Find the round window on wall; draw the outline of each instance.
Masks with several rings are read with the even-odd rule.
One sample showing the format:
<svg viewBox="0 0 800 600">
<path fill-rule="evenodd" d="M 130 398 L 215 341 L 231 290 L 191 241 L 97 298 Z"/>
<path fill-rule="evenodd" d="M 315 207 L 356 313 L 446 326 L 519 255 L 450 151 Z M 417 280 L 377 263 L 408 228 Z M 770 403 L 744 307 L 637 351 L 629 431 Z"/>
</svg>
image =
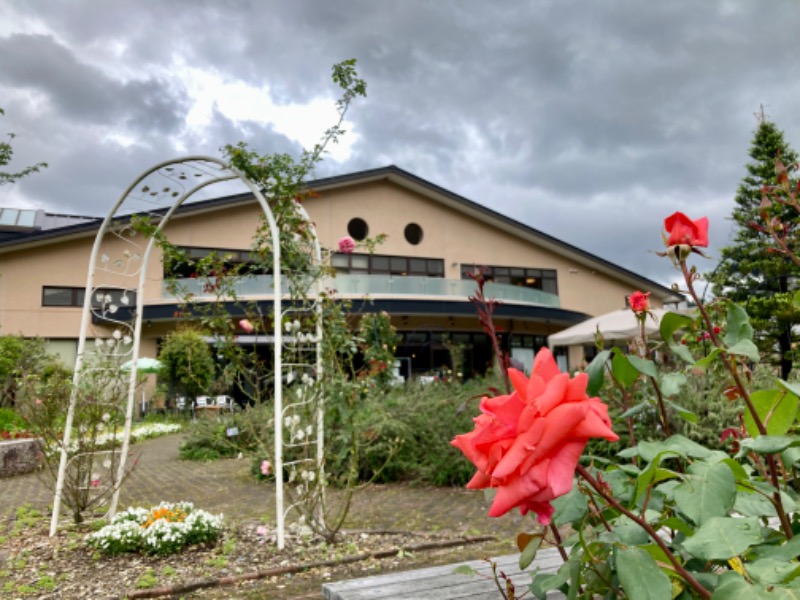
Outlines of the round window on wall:
<svg viewBox="0 0 800 600">
<path fill-rule="evenodd" d="M 349 221 L 347 228 L 348 233 L 352 238 L 358 241 L 362 241 L 367 238 L 369 230 L 366 222 L 360 218 L 354 218 Z"/>
<path fill-rule="evenodd" d="M 410 244 L 414 245 L 418 245 L 422 241 L 423 237 L 423 233 L 422 229 L 418 224 L 414 223 L 410 223 L 405 227 L 404 234 L 405 238 Z"/>
</svg>

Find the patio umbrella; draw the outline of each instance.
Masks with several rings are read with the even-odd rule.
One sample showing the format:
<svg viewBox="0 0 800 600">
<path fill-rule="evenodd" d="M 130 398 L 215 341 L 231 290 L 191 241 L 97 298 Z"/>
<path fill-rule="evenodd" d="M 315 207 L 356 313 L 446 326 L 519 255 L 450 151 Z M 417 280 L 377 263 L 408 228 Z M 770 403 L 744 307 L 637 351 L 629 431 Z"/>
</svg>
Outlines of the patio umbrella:
<svg viewBox="0 0 800 600">
<path fill-rule="evenodd" d="M 121 371 L 130 371 L 134 364 L 136 364 L 137 372 L 140 373 L 157 373 L 161 367 L 160 361 L 154 358 L 142 357 L 134 361 L 132 360 L 125 363 L 121 366 Z"/>
<path fill-rule="evenodd" d="M 549 347 L 589 344 L 593 343 L 598 329 L 606 341 L 628 339 L 640 335 L 641 330 L 639 321 L 631 309 L 622 309 L 592 318 L 548 337 L 548 343 Z M 650 312 L 657 318 L 648 317 L 645 323 L 645 331 L 647 335 L 651 335 L 659 331 L 661 318 L 667 311 L 663 309 L 652 309 Z"/>
</svg>

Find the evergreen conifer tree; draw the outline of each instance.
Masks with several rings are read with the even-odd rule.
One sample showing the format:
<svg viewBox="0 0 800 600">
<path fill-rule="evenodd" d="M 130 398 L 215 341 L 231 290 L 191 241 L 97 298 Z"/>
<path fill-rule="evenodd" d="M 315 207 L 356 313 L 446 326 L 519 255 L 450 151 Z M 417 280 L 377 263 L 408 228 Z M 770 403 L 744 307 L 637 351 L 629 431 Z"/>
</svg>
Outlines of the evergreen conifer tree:
<svg viewBox="0 0 800 600">
<path fill-rule="evenodd" d="M 765 116 L 763 109 L 757 115 L 759 121 L 749 152 L 751 160 L 746 166 L 747 174 L 741 181 L 736 194 L 732 218 L 735 223 L 735 233 L 732 245 L 722 249 L 721 262 L 710 278 L 716 295 L 724 295 L 745 307 L 750 316 L 762 354 L 780 366 L 781 378 L 787 379 L 792 369 L 793 361 L 792 343 L 796 337 L 793 333 L 792 326 L 800 323 L 800 313 L 793 305 L 791 292 L 799 281 L 796 265 L 784 256 L 766 251 L 769 246 L 768 235 L 751 225 L 759 222 L 763 187 L 777 184 L 775 161 L 778 156 L 787 166 L 796 164 L 799 156 L 784 139 L 783 132 Z M 780 205 L 773 207 L 784 222 L 796 222 L 800 217 L 794 210 Z"/>
</svg>

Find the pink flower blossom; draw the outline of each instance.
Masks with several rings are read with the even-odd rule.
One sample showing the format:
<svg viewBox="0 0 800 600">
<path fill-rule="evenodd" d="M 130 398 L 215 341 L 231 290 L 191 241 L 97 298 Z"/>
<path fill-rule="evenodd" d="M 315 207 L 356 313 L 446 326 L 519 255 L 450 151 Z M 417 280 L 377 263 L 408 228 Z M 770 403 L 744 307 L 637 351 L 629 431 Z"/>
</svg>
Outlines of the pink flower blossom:
<svg viewBox="0 0 800 600">
<path fill-rule="evenodd" d="M 256 535 L 260 537 L 259 544 L 264 544 L 266 540 L 266 536 L 268 535 L 268 531 L 266 527 L 262 525 L 261 525 L 256 528 Z"/>
<path fill-rule="evenodd" d="M 254 331 L 254 327 L 250 320 L 246 319 L 241 319 L 239 322 L 239 326 L 247 333 L 249 334 L 253 332 Z"/>
<path fill-rule="evenodd" d="M 99 487 L 100 483 L 99 477 L 95 479 L 92 479 L 90 482 L 91 487 Z"/>
<path fill-rule="evenodd" d="M 345 236 L 338 241 L 338 246 L 339 252 L 349 254 L 354 251 L 356 246 L 355 242 L 351 236 Z"/>
<path fill-rule="evenodd" d="M 261 463 L 260 468 L 261 472 L 264 476 L 268 476 L 270 474 L 271 470 L 271 463 L 267 460 L 263 460 Z"/>
</svg>

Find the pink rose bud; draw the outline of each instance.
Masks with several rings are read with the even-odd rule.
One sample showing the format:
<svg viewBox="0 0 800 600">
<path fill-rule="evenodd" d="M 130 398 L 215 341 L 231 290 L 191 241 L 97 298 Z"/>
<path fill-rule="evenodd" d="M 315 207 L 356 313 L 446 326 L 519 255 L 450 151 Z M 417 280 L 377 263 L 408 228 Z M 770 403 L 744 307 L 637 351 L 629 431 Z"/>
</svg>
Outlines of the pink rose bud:
<svg viewBox="0 0 800 600">
<path fill-rule="evenodd" d="M 241 319 L 239 322 L 239 326 L 248 334 L 253 332 L 254 331 L 254 327 L 252 323 L 247 319 Z"/>
<path fill-rule="evenodd" d="M 264 476 L 268 476 L 270 474 L 271 470 L 271 463 L 267 460 L 265 460 L 261 462 L 260 468 L 261 472 Z"/>
<path fill-rule="evenodd" d="M 339 252 L 349 254 L 354 251 L 356 246 L 355 242 L 351 236 L 345 236 L 339 240 L 338 245 Z"/>
</svg>

